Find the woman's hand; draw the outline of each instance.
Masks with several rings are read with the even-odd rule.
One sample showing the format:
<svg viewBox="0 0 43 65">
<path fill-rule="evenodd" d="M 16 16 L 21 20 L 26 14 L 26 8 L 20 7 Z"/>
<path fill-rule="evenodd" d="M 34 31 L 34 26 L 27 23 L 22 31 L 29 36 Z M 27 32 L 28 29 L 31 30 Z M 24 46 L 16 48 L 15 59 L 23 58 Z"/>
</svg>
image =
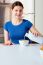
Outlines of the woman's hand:
<svg viewBox="0 0 43 65">
<path fill-rule="evenodd" d="M 35 30 L 36 31 L 31 32 L 34 34 L 32 35 L 39 36 L 40 36 L 40 33 L 39 32 Z"/>
<path fill-rule="evenodd" d="M 4 31 L 4 44 L 7 45 L 12 45 L 11 41 L 9 39 L 9 34 L 5 29 Z"/>
<path fill-rule="evenodd" d="M 39 33 L 37 29 L 33 26 L 30 28 L 30 31 L 36 36 L 42 36 L 41 33 Z"/>
<path fill-rule="evenodd" d="M 11 41 L 7 41 L 3 44 L 8 45 L 12 45 Z"/>
</svg>

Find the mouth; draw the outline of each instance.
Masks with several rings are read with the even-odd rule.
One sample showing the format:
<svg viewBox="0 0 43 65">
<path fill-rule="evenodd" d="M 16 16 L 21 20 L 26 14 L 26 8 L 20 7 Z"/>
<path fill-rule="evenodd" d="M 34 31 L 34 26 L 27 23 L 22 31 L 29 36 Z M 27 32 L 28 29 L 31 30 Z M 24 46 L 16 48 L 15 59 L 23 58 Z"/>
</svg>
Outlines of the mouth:
<svg viewBox="0 0 43 65">
<path fill-rule="evenodd" d="M 23 16 L 18 15 L 15 17 L 20 18 Z"/>
</svg>

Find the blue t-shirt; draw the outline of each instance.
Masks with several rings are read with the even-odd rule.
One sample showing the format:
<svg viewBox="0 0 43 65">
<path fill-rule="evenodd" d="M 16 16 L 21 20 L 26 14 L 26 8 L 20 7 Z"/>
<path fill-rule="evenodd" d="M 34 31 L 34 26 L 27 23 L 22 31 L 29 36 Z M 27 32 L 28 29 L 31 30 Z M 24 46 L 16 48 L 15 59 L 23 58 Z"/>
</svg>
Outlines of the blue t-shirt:
<svg viewBox="0 0 43 65">
<path fill-rule="evenodd" d="M 27 33 L 33 24 L 29 21 L 25 19 L 23 19 L 23 22 L 21 24 L 17 25 L 13 25 L 11 21 L 9 21 L 4 24 L 4 28 L 7 32 L 8 30 L 9 36 L 9 37 L 13 43 L 18 44 L 20 42 L 18 41 L 24 39 L 24 37 L 26 33 L 26 31 Z"/>
</svg>

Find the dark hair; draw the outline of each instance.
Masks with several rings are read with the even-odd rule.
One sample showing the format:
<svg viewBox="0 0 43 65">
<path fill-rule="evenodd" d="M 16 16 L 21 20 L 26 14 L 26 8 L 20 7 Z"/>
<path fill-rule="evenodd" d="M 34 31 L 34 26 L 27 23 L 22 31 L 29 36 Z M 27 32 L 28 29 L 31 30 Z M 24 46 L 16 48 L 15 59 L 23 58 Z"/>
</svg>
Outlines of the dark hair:
<svg viewBox="0 0 43 65">
<path fill-rule="evenodd" d="M 12 5 L 12 9 L 16 6 L 22 6 L 20 7 L 24 8 L 22 3 L 19 1 L 15 1 Z"/>
</svg>

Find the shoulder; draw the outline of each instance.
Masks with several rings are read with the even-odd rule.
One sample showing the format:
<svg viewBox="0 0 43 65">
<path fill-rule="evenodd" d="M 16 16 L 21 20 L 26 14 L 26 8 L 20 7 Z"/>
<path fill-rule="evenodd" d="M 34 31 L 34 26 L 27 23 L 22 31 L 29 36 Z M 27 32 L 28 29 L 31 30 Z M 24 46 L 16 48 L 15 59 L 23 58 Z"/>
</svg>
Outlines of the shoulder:
<svg viewBox="0 0 43 65">
<path fill-rule="evenodd" d="M 11 21 L 8 21 L 4 23 L 4 26 L 8 26 L 11 25 Z"/>
<path fill-rule="evenodd" d="M 4 23 L 7 25 L 12 23 L 10 22 L 12 21 L 8 21 Z"/>
<path fill-rule="evenodd" d="M 11 21 L 8 21 L 4 23 L 3 27 L 6 28 L 10 26 L 11 25 Z"/>
<path fill-rule="evenodd" d="M 30 29 L 33 24 L 32 25 L 31 21 L 24 19 L 23 19 L 25 23 L 24 23 L 26 27 Z"/>
<path fill-rule="evenodd" d="M 29 21 L 27 19 L 23 19 L 24 23 L 25 22 Z"/>
<path fill-rule="evenodd" d="M 31 23 L 32 22 L 26 19 L 23 19 L 23 22 L 27 24 Z"/>
<path fill-rule="evenodd" d="M 8 31 L 10 24 L 11 26 L 11 21 L 8 21 L 4 23 L 3 28 Z"/>
</svg>

